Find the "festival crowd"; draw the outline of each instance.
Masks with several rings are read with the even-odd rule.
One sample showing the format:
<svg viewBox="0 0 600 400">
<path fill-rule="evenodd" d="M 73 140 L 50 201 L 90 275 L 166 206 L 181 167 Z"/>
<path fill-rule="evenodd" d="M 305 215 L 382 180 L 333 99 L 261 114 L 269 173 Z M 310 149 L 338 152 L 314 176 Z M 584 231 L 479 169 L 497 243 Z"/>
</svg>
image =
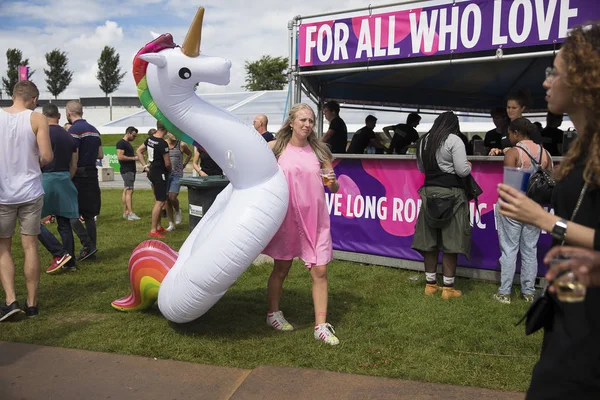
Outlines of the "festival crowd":
<svg viewBox="0 0 600 400">
<path fill-rule="evenodd" d="M 539 360 L 534 369 L 527 399 L 571 398 L 588 399 L 600 397 L 600 221 L 600 25 L 573 28 L 542 80 L 548 106 L 547 126 L 542 130 L 523 115 L 531 102 L 524 90 L 508 95 L 506 106 L 490 110 L 496 129 L 486 133 L 483 140 L 489 154 L 503 157 L 505 167 L 530 172 L 531 178 L 526 193 L 505 184 L 499 184 L 497 225 L 500 248 L 501 283 L 493 299 L 510 305 L 518 254 L 520 258 L 521 297 L 532 304 L 525 318 L 527 335 L 543 328 L 544 339 Z M 340 342 L 327 318 L 328 294 L 327 264 L 333 259 L 330 220 L 325 199 L 325 186 L 333 193 L 340 188 L 332 166 L 333 154 L 350 153 L 364 154 L 369 147 L 380 153 L 405 154 L 410 147 L 415 148 L 417 167 L 426 177 L 419 192 L 422 202 L 411 247 L 423 255 L 425 276 L 424 296 L 440 295 L 448 301 L 464 295 L 455 285 L 458 253 L 470 257 L 472 235 L 468 201 L 478 196 L 478 186 L 471 174 L 472 166 L 467 156 L 474 147 L 461 132 L 457 115 L 451 111 L 440 114 L 429 131 L 420 138 L 416 130 L 422 117 L 411 112 L 405 123 L 383 128 L 391 143 L 388 149 L 374 132 L 377 119 L 369 115 L 348 146 L 347 129 L 337 102 L 329 101 L 322 110 L 330 126 L 321 139 L 316 135 L 314 110 L 306 104 L 295 104 L 277 133 L 267 132 L 268 117 L 259 114 L 252 123 L 271 148 L 289 184 L 289 206 L 282 226 L 262 253 L 272 256 L 275 264 L 267 283 L 267 324 L 279 331 L 294 330 L 279 307 L 284 283 L 295 257 L 302 260 L 311 277 L 315 319 L 314 338 L 334 346 Z M 34 318 L 39 313 L 37 291 L 40 279 L 39 241 L 54 256 L 47 273 L 70 271 L 78 262 L 95 257 L 97 248 L 96 217 L 100 214 L 101 200 L 96 160 L 104 158 L 99 132 L 83 118 L 82 104 L 72 100 L 65 106 L 68 130 L 59 125 L 60 115 L 55 105 L 47 104 L 37 113 L 38 88 L 30 81 L 20 81 L 15 85 L 12 106 L 0 111 L 0 135 L 5 138 L 0 150 L 0 276 L 6 299 L 0 310 L 0 321 L 10 320 L 21 314 Z M 203 148 L 197 148 L 195 153 L 159 123 L 135 152 L 131 144 L 139 132 L 131 126 L 116 146 L 124 184 L 122 217 L 133 222 L 140 219 L 133 210 L 133 194 L 138 161 L 152 184 L 155 200 L 148 237 L 162 239 L 182 221 L 178 198 L 184 167 L 193 159 L 193 168 L 202 176 L 223 174 Z M 17 300 L 14 281 L 15 269 L 11 249 L 17 219 L 23 248 L 27 298 L 21 307 Z M 552 234 L 554 247 L 544 257 L 549 266 L 546 289 L 536 291 L 537 243 L 542 229 Z M 551 157 L 561 155 L 560 121 L 566 113 L 579 135 L 556 166 Z M 60 241 L 39 221 L 46 216 L 56 217 Z M 561 291 L 574 291 L 577 285 L 585 287 L 585 295 L 577 299 L 561 297 Z M 79 256 L 75 257 L 74 232 L 81 242 Z M 170 225 L 164 229 L 160 223 L 164 208 Z M 549 213 L 542 207 L 550 203 L 555 213 Z M 441 281 L 437 276 L 441 252 Z"/>
</svg>

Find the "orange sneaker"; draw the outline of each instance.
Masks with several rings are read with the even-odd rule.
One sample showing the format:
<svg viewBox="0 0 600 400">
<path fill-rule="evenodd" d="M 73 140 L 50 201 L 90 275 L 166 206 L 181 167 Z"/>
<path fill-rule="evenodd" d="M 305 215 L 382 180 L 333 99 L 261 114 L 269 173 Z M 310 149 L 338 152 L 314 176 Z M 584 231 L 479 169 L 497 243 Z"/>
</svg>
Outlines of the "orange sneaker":
<svg viewBox="0 0 600 400">
<path fill-rule="evenodd" d="M 163 239 L 167 237 L 163 235 L 160 232 L 156 231 L 152 232 L 151 230 L 148 235 L 149 237 L 154 238 Z"/>
<path fill-rule="evenodd" d="M 167 230 L 161 226 L 161 228 L 160 226 L 157 230 L 158 233 L 163 234 L 167 233 Z"/>
<path fill-rule="evenodd" d="M 442 290 L 442 298 L 448 300 L 446 299 L 461 297 L 463 293 L 459 290 L 457 290 L 452 287 L 443 287 Z"/>
<path fill-rule="evenodd" d="M 425 295 L 431 295 L 435 294 L 439 291 L 443 289 L 442 288 L 436 284 L 430 284 L 426 283 L 424 294 L 425 292 Z"/>
</svg>

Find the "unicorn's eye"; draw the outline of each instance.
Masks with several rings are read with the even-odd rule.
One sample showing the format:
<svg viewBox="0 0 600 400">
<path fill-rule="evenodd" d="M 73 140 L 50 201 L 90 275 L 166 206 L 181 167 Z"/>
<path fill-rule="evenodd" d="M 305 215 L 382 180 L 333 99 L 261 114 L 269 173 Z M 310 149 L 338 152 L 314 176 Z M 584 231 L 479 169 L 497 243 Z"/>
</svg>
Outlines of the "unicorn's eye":
<svg viewBox="0 0 600 400">
<path fill-rule="evenodd" d="M 180 78 L 185 79 L 189 79 L 191 76 L 192 75 L 190 70 L 188 68 L 184 67 L 179 70 L 179 74 Z"/>
</svg>

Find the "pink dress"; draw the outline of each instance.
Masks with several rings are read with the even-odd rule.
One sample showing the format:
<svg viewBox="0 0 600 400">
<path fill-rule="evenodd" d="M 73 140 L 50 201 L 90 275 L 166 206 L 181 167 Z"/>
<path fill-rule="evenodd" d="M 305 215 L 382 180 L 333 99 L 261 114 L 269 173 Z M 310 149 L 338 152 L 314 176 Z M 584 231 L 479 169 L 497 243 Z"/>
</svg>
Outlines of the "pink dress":
<svg viewBox="0 0 600 400">
<path fill-rule="evenodd" d="M 287 179 L 290 197 L 287 213 L 279 230 L 263 252 L 275 259 L 286 260 L 291 260 L 297 257 L 303 260 L 308 268 L 317 265 L 325 265 L 333 259 L 332 243 L 330 229 L 330 220 L 325 200 L 325 194 L 322 179 L 319 174 L 320 163 L 310 146 L 298 147 L 289 144 L 277 160 Z"/>
</svg>

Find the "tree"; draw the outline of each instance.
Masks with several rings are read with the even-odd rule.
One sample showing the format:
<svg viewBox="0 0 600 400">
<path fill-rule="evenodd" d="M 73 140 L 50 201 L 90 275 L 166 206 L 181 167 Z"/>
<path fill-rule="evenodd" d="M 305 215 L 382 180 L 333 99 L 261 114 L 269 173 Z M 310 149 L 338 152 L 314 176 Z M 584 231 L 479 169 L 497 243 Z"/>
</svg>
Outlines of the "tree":
<svg viewBox="0 0 600 400">
<path fill-rule="evenodd" d="M 6 73 L 7 77 L 2 77 L 2 81 L 3 89 L 10 98 L 12 95 L 13 89 L 19 78 L 18 73 L 18 66 L 25 66 L 29 64 L 29 59 L 23 59 L 23 55 L 20 49 L 9 48 L 6 52 L 7 62 L 7 71 Z M 34 74 L 35 70 L 30 70 L 28 74 L 28 80 Z"/>
<path fill-rule="evenodd" d="M 288 81 L 287 77 L 285 72 L 288 66 L 288 60 L 283 57 L 272 57 L 265 54 L 260 60 L 253 62 L 245 61 L 246 77 L 246 85 L 242 87 L 250 91 L 271 90 L 280 90 L 284 88 Z"/>
<path fill-rule="evenodd" d="M 120 56 L 113 47 L 105 46 L 101 53 L 100 57 L 98 60 L 98 71 L 96 76 L 100 83 L 99 87 L 104 92 L 106 97 L 118 89 L 126 73 L 121 71 L 119 64 Z"/>
<path fill-rule="evenodd" d="M 67 69 L 68 59 L 66 52 L 62 52 L 57 49 L 55 49 L 50 52 L 45 54 L 46 62 L 49 68 L 49 70 L 44 69 L 46 76 L 47 89 L 56 99 L 60 93 L 64 92 L 64 91 L 72 81 L 73 72 Z"/>
</svg>

